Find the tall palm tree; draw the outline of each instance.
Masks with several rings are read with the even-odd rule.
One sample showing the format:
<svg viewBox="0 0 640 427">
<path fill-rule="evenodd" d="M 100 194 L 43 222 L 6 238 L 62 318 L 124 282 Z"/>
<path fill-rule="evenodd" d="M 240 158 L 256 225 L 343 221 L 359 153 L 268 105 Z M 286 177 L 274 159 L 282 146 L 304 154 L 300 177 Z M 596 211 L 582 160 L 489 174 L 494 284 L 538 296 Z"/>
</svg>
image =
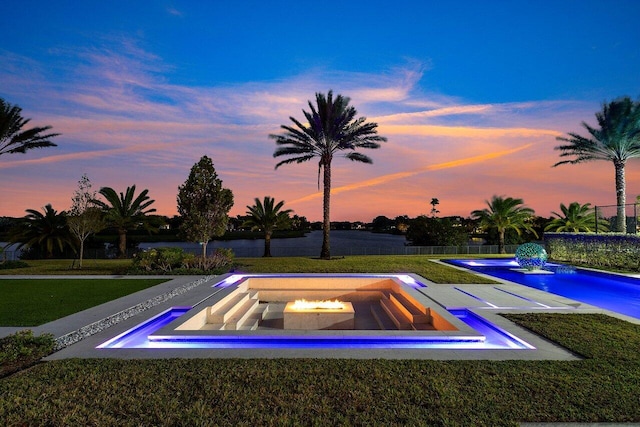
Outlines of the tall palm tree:
<svg viewBox="0 0 640 427">
<path fill-rule="evenodd" d="M 430 212 L 433 218 L 434 217 L 435 219 L 436 214 L 440 212 L 436 207 L 439 203 L 439 199 L 437 198 L 432 198 L 430 203 L 432 206 L 431 212 Z"/>
<path fill-rule="evenodd" d="M 603 105 L 602 111 L 595 113 L 599 127 L 594 128 L 582 121 L 582 125 L 589 134 L 588 138 L 574 133 L 568 133 L 568 137 L 557 137 L 557 140 L 568 143 L 554 148 L 561 151 L 560 157 L 573 157 L 573 159 L 557 162 L 554 167 L 565 163 L 574 164 L 594 160 L 604 160 L 613 162 L 615 170 L 615 179 L 617 212 L 616 231 L 626 232 L 626 220 L 625 209 L 626 199 L 625 166 L 628 159 L 640 157 L 640 102 L 634 102 L 628 97 L 624 97 Z"/>
<path fill-rule="evenodd" d="M 28 214 L 10 231 L 9 240 L 12 243 L 19 243 L 18 248 L 25 246 L 31 247 L 40 250 L 44 250 L 46 258 L 51 258 L 56 247 L 61 253 L 67 245 L 72 246 L 72 238 L 66 223 L 66 215 L 64 211 L 58 212 L 52 208 L 52 204 L 47 204 L 44 208 L 44 214 L 39 211 L 31 209 L 25 210 Z"/>
<path fill-rule="evenodd" d="M 320 180 L 320 175 L 323 171 L 323 241 L 320 258 L 325 259 L 330 259 L 330 246 L 329 242 L 330 220 L 331 164 L 336 152 L 346 152 L 342 155 L 349 160 L 365 163 L 372 163 L 372 159 L 355 150 L 362 148 L 375 149 L 380 147 L 379 142 L 383 142 L 387 139 L 377 134 L 377 123 L 367 122 L 365 117 L 355 118 L 357 113 L 356 109 L 349 105 L 350 99 L 339 94 L 334 98 L 331 89 L 326 96 L 321 93 L 316 93 L 316 107 L 309 101 L 310 112 L 302 110 L 308 124 L 302 123 L 294 118 L 290 117 L 295 126 L 282 125 L 283 133 L 279 135 L 268 135 L 275 140 L 278 147 L 273 154 L 274 157 L 284 156 L 289 157 L 275 165 L 276 169 L 284 164 L 305 162 L 314 159 L 318 159 L 318 188 Z"/>
<path fill-rule="evenodd" d="M 109 187 L 104 187 L 100 189 L 99 193 L 106 199 L 107 203 L 100 200 L 94 200 L 95 204 L 105 212 L 105 220 L 109 225 L 117 230 L 119 238 L 118 251 L 120 256 L 126 256 L 126 234 L 128 230 L 135 228 L 140 224 L 145 225 L 147 220 L 146 215 L 155 212 L 156 208 L 146 209 L 156 200 L 150 200 L 147 189 L 143 190 L 134 200 L 136 185 L 127 188 L 126 192 L 117 194 L 116 191 Z"/>
<path fill-rule="evenodd" d="M 509 229 L 513 229 L 520 235 L 523 229 L 533 232 L 537 238 L 537 234 L 533 228 L 531 222 L 534 214 L 534 210 L 524 206 L 523 200 L 509 197 L 498 196 L 494 195 L 490 201 L 486 201 L 488 207 L 481 210 L 474 210 L 471 214 L 472 218 L 480 220 L 480 226 L 485 229 L 496 228 L 499 234 L 499 252 L 505 255 L 505 232 Z"/>
<path fill-rule="evenodd" d="M 11 105 L 0 98 L 0 155 L 11 153 L 25 153 L 28 149 L 48 147 L 54 147 L 57 145 L 50 141 L 50 139 L 60 134 L 53 133 L 45 134 L 52 126 L 36 127 L 26 130 L 21 129 L 29 123 L 30 119 L 26 119 L 21 116 L 21 108 L 15 105 Z"/>
<path fill-rule="evenodd" d="M 244 222 L 243 226 L 249 226 L 253 229 L 257 229 L 262 230 L 264 234 L 265 242 L 263 257 L 271 257 L 270 246 L 271 248 L 271 239 L 274 229 L 286 226 L 290 223 L 290 219 L 289 215 L 292 211 L 291 209 L 281 210 L 284 205 L 284 201 L 281 201 L 274 206 L 275 199 L 265 195 L 263 203 L 256 197 L 254 206 L 247 206 L 247 211 L 248 219 Z"/>
<path fill-rule="evenodd" d="M 596 221 L 598 230 L 608 231 L 608 221 L 596 218 L 596 214 L 589 203 L 582 205 L 577 202 L 573 202 L 568 207 L 561 203 L 560 206 L 562 213 L 552 212 L 556 217 L 545 227 L 544 231 L 571 232 L 591 232 L 596 230 Z"/>
</svg>

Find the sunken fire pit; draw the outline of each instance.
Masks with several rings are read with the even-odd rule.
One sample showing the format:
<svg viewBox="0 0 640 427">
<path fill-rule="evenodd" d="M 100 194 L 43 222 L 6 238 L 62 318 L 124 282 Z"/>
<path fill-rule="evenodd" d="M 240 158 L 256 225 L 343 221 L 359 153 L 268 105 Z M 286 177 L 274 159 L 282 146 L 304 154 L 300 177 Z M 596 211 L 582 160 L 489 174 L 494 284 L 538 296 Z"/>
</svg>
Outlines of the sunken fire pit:
<svg viewBox="0 0 640 427">
<path fill-rule="evenodd" d="M 332 301 L 310 301 L 299 300 L 287 303 L 284 310 L 283 323 L 283 329 L 288 330 L 347 330 L 354 329 L 354 320 L 355 312 L 353 306 L 350 302 Z"/>
</svg>

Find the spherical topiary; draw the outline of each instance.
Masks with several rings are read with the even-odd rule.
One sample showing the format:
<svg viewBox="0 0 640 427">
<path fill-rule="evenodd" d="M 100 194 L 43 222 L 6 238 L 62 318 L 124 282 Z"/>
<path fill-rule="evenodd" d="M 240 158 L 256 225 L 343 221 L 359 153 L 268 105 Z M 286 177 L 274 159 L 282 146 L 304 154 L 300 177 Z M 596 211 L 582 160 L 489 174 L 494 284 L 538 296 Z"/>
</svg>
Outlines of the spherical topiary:
<svg viewBox="0 0 640 427">
<path fill-rule="evenodd" d="M 541 269 L 546 263 L 548 257 L 545 249 L 540 245 L 533 243 L 526 243 L 519 246 L 516 251 L 515 255 L 517 263 L 523 268 L 530 270 L 534 270 Z"/>
</svg>

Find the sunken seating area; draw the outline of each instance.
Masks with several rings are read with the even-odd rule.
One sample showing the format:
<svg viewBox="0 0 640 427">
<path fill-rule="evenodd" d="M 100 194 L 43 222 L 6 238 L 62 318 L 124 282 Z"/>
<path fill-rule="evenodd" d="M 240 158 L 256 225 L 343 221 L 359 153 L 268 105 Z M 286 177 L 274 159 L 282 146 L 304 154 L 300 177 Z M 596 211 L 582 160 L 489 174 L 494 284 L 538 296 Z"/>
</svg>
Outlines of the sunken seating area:
<svg viewBox="0 0 640 427">
<path fill-rule="evenodd" d="M 414 330 L 418 331 L 441 330 L 457 330 L 434 305 L 433 301 L 414 289 L 402 285 L 393 278 L 346 277 L 249 277 L 236 287 L 226 290 L 215 302 L 203 309 L 175 329 L 178 330 L 218 330 L 222 331 L 263 330 L 331 330 L 335 329 L 372 330 Z M 317 308 L 313 311 L 301 311 L 291 308 L 295 300 L 318 301 L 344 301 L 344 308 L 334 309 Z"/>
</svg>

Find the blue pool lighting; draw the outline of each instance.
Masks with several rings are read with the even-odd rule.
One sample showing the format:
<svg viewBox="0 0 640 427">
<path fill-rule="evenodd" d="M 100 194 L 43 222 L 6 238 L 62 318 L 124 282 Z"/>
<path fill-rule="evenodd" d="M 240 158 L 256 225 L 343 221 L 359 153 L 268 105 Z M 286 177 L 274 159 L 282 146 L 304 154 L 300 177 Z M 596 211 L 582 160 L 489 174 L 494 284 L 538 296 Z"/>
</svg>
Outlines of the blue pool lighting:
<svg viewBox="0 0 640 427">
<path fill-rule="evenodd" d="M 547 263 L 545 267 L 549 274 L 526 274 L 517 270 L 519 266 L 515 260 L 505 259 L 478 259 L 476 260 L 446 260 L 448 263 L 470 269 L 477 272 L 558 295 L 632 317 L 640 319 L 640 279 L 620 274 L 614 274 L 578 268 L 560 264 Z"/>
<path fill-rule="evenodd" d="M 381 335 L 359 336 L 338 335 L 334 336 L 301 335 L 297 336 L 253 335 L 165 336 L 151 336 L 154 332 L 159 330 L 189 311 L 191 307 L 173 307 L 159 314 L 98 346 L 102 349 L 135 348 L 170 348 L 237 349 L 241 348 L 282 349 L 321 349 L 446 349 L 474 350 L 485 349 L 535 349 L 531 345 L 466 309 L 452 310 L 451 313 L 477 331 L 481 336 L 466 337 L 462 336 L 385 336 Z"/>
</svg>

